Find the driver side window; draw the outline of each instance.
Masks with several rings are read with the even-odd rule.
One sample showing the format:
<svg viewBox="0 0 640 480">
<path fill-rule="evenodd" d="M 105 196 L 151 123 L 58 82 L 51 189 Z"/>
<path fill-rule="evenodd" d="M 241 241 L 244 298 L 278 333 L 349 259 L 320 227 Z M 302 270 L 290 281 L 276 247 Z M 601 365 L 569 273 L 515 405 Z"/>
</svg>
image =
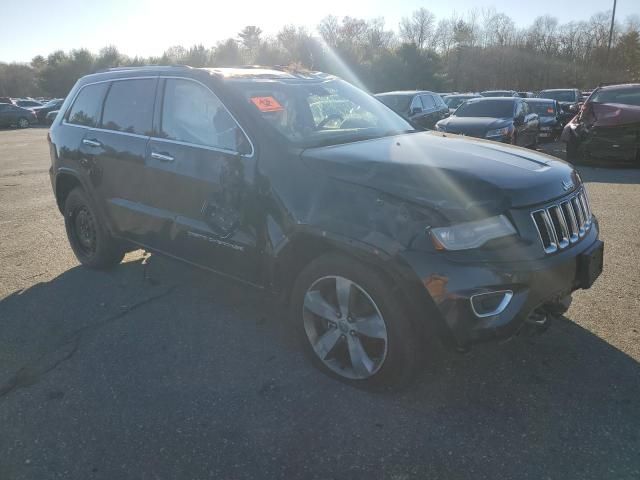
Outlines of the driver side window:
<svg viewBox="0 0 640 480">
<path fill-rule="evenodd" d="M 423 108 L 422 102 L 421 101 L 420 96 L 415 96 L 412 101 L 410 107 L 410 111 L 415 111 L 413 110 L 418 109 L 421 111 Z"/>
<path fill-rule="evenodd" d="M 243 146 L 248 143 L 241 129 L 219 99 L 207 88 L 195 82 L 181 79 L 166 79 L 162 109 L 161 134 L 163 138 L 238 152 L 246 150 Z"/>
</svg>

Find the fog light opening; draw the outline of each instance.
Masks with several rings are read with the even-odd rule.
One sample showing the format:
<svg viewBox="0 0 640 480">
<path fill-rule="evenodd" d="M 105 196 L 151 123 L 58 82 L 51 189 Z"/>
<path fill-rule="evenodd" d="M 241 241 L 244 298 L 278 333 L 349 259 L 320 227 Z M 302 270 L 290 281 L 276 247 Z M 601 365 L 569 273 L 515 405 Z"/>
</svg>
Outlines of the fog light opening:
<svg viewBox="0 0 640 480">
<path fill-rule="evenodd" d="M 513 296 L 513 292 L 510 290 L 504 290 L 473 295 L 470 300 L 472 310 L 477 317 L 482 318 L 497 315 L 503 312 L 509 304 Z"/>
</svg>

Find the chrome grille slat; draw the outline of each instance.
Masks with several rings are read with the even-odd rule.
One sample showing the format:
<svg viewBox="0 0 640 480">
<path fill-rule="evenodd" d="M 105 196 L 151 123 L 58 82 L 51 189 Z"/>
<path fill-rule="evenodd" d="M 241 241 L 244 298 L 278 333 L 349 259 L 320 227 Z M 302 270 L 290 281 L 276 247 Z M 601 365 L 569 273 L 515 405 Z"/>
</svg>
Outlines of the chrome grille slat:
<svg viewBox="0 0 640 480">
<path fill-rule="evenodd" d="M 572 207 L 569 200 L 561 203 L 561 208 L 566 218 L 570 233 L 570 242 L 575 243 L 579 238 L 579 231 L 576 218 Z"/>
<path fill-rule="evenodd" d="M 531 216 L 537 231 L 545 253 L 549 254 L 566 248 L 585 236 L 591 225 L 592 214 L 585 189 L 581 188 L 570 197 L 559 202 L 531 212 Z"/>
</svg>

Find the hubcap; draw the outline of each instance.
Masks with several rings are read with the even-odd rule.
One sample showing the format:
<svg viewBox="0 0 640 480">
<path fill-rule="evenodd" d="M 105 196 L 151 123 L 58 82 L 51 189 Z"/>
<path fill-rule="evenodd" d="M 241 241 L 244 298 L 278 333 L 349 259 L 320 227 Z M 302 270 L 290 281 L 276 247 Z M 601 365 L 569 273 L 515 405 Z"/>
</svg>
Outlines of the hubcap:
<svg viewBox="0 0 640 480">
<path fill-rule="evenodd" d="M 91 255 L 95 252 L 96 236 L 95 226 L 92 214 L 86 207 L 82 207 L 76 212 L 74 224 L 76 237 L 78 241 L 79 247 L 83 250 L 85 254 Z"/>
<path fill-rule="evenodd" d="M 369 294 L 358 284 L 346 278 L 338 276 L 327 276 L 316 280 L 306 292 L 303 307 L 303 319 L 306 335 L 315 353 L 324 364 L 337 374 L 350 379 L 365 379 L 372 376 L 380 369 L 386 358 L 388 339 L 386 325 L 379 309 Z"/>
</svg>

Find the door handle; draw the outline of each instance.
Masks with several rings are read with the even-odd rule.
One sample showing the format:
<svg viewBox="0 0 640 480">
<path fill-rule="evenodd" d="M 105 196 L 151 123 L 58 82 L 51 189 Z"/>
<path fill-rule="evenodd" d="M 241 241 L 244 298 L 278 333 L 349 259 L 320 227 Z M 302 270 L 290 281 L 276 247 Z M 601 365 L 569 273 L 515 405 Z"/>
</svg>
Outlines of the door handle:
<svg viewBox="0 0 640 480">
<path fill-rule="evenodd" d="M 86 145 L 93 147 L 98 147 L 102 146 L 102 143 L 96 140 L 92 139 L 83 139 L 82 142 L 85 146 Z"/>
<path fill-rule="evenodd" d="M 152 158 L 160 160 L 166 162 L 170 162 L 174 161 L 174 157 L 166 154 L 156 152 L 152 152 L 151 155 Z"/>
</svg>

